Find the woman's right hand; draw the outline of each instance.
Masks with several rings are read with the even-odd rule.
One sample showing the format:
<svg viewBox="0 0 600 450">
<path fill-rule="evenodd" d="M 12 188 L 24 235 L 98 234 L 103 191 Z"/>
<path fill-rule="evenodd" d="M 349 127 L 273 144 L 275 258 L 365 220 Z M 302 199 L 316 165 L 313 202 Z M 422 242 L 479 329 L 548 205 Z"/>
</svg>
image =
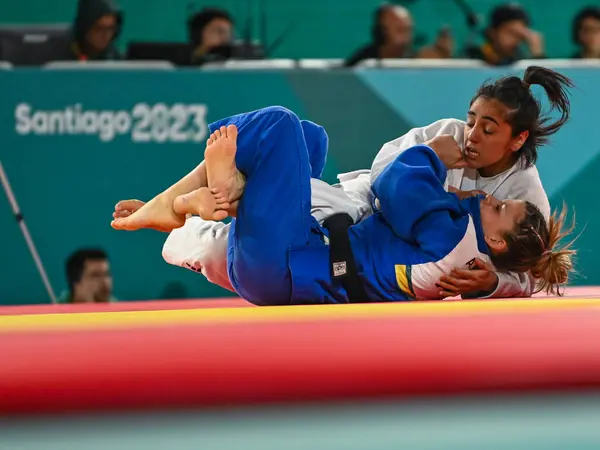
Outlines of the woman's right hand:
<svg viewBox="0 0 600 450">
<path fill-rule="evenodd" d="M 452 135 L 440 135 L 424 143 L 428 146 L 433 149 L 440 159 L 443 162 L 447 169 L 455 169 L 464 168 L 468 166 L 467 162 L 463 159 L 463 153 L 459 145 Z"/>
</svg>

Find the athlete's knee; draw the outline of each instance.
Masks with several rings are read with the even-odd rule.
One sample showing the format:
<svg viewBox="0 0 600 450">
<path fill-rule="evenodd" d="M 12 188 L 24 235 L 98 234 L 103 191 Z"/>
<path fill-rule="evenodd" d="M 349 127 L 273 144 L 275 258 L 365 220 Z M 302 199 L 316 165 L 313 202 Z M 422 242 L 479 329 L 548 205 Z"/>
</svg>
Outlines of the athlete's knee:
<svg viewBox="0 0 600 450">
<path fill-rule="evenodd" d="M 328 141 L 328 136 L 325 129 L 321 126 L 309 120 L 301 120 L 301 125 L 305 134 L 316 140 L 323 141 Z"/>
<path fill-rule="evenodd" d="M 286 122 L 298 127 L 301 127 L 301 122 L 298 116 L 292 111 L 282 106 L 270 106 L 263 109 L 261 116 L 268 117 L 274 121 L 272 122 L 278 123 L 285 124 Z"/>
<path fill-rule="evenodd" d="M 311 178 L 315 178 L 320 179 L 327 159 L 328 143 L 328 136 L 324 128 L 313 122 L 306 120 L 301 120 L 301 124 L 309 153 L 309 157 L 311 166 Z"/>
<path fill-rule="evenodd" d="M 282 106 L 274 105 L 276 106 L 271 106 L 263 108 L 262 111 L 263 114 L 270 114 L 278 116 L 282 116 L 297 117 L 295 113 L 287 108 Z"/>
<path fill-rule="evenodd" d="M 229 226 L 223 223 L 204 221 L 196 216 L 188 219 L 183 227 L 173 230 L 168 236 L 163 246 L 162 253 L 163 259 L 170 264 L 190 269 L 196 272 L 200 272 L 207 267 L 210 274 L 226 270 L 228 232 Z"/>
</svg>

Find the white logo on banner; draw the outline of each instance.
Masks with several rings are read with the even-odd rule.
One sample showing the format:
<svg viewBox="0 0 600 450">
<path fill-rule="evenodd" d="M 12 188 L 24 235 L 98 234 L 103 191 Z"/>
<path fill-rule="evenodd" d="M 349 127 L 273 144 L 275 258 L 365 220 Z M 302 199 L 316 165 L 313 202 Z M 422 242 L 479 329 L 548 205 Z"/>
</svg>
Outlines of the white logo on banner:
<svg viewBox="0 0 600 450">
<path fill-rule="evenodd" d="M 29 103 L 20 103 L 15 109 L 15 128 L 17 133 L 21 135 L 88 135 L 97 136 L 102 142 L 111 142 L 116 136 L 130 134 L 133 142 L 200 142 L 207 138 L 208 126 L 206 119 L 207 107 L 202 104 L 193 105 L 183 104 L 168 105 L 163 103 L 154 104 L 138 103 L 130 110 L 86 110 L 79 104 L 68 106 L 62 110 L 35 110 Z"/>
</svg>

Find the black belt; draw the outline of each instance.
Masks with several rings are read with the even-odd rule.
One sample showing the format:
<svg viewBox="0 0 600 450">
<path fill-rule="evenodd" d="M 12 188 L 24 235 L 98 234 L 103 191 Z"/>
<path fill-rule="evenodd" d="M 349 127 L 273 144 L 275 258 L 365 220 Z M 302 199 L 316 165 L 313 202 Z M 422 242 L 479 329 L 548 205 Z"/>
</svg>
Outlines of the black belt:
<svg viewBox="0 0 600 450">
<path fill-rule="evenodd" d="M 354 223 L 350 215 L 346 213 L 337 213 L 328 218 L 324 221 L 323 225 L 329 232 L 330 260 L 333 280 L 340 282 L 345 289 L 350 303 L 363 303 L 369 301 L 366 293 L 358 275 L 357 270 L 348 235 L 348 230 Z"/>
</svg>

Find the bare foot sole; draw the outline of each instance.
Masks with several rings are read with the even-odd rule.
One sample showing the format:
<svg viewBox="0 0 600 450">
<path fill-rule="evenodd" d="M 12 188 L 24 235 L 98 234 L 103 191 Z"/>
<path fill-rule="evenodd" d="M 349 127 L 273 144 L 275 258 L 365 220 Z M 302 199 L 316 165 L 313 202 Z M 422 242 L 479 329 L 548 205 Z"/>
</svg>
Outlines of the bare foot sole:
<svg viewBox="0 0 600 450">
<path fill-rule="evenodd" d="M 240 198 L 243 192 L 245 182 L 243 176 L 237 169 L 235 162 L 235 157 L 237 149 L 237 139 L 238 131 L 236 125 L 230 125 L 222 127 L 211 134 L 205 153 L 206 168 L 209 188 L 219 206 L 225 203 L 231 204 Z"/>
<path fill-rule="evenodd" d="M 228 216 L 228 212 L 224 209 L 218 209 L 220 208 L 207 186 L 196 190 L 190 193 L 176 197 L 173 203 L 173 207 L 174 211 L 180 214 L 188 214 L 197 215 L 206 220 L 219 221 L 223 220 Z M 227 204 L 222 204 L 222 206 L 226 207 L 230 206 Z"/>
<path fill-rule="evenodd" d="M 175 213 L 172 200 L 163 195 L 159 195 L 128 216 L 123 218 L 117 218 L 111 222 L 111 226 L 117 230 L 133 231 L 146 228 L 165 232 L 169 232 L 184 225 L 186 216 Z"/>
</svg>

